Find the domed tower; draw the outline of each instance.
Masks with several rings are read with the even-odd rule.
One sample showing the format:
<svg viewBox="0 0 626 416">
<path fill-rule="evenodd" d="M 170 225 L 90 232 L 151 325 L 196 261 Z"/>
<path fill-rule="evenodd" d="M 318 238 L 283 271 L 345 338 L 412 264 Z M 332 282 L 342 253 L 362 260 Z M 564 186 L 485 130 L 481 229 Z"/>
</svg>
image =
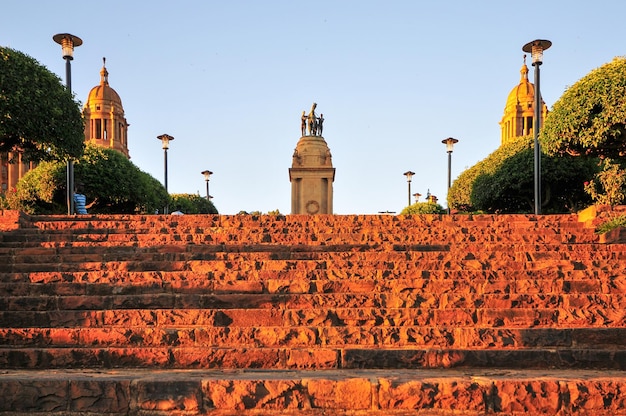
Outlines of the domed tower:
<svg viewBox="0 0 626 416">
<path fill-rule="evenodd" d="M 316 106 L 315 102 L 308 116 L 303 111 L 301 124 L 302 136 L 296 146 L 292 159 L 292 166 L 289 170 L 292 191 L 291 196 L 291 214 L 333 214 L 333 185 L 335 170 L 332 165 L 332 158 L 329 148 L 322 135 L 324 117 L 322 113 L 318 118 L 315 112 Z"/>
<path fill-rule="evenodd" d="M 125 118 L 121 99 L 117 92 L 109 86 L 108 77 L 108 72 L 105 65 L 106 61 L 103 57 L 103 66 L 100 72 L 101 78 L 99 85 L 91 89 L 86 102 L 84 106 L 83 113 L 85 121 L 85 142 L 117 150 L 129 158 L 127 138 L 128 123 Z"/>
<path fill-rule="evenodd" d="M 501 145 L 508 143 L 516 138 L 533 134 L 534 113 L 535 101 L 535 92 L 534 85 L 528 81 L 528 68 L 526 64 L 526 55 L 524 55 L 524 61 L 520 72 L 521 76 L 520 83 L 512 89 L 508 96 L 503 117 L 500 123 L 501 129 Z M 544 119 L 548 112 L 547 105 L 541 100 L 542 110 L 541 108 L 542 119 Z"/>
</svg>

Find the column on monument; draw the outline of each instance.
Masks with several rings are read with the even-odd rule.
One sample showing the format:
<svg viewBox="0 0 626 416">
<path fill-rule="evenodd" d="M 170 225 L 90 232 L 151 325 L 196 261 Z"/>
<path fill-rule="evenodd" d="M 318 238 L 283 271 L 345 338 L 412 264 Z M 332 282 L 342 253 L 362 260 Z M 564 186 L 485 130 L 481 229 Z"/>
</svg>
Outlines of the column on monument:
<svg viewBox="0 0 626 416">
<path fill-rule="evenodd" d="M 333 188 L 332 190 L 333 185 L 331 181 L 328 179 L 326 179 L 327 189 L 326 187 L 326 192 L 327 206 L 326 213 L 330 214 L 334 214 L 333 205 Z"/>
<path fill-rule="evenodd" d="M 301 204 L 300 205 L 301 185 L 301 179 L 297 178 L 292 178 L 291 183 L 292 192 L 291 205 L 291 214 L 295 214 L 299 213 Z"/>
</svg>

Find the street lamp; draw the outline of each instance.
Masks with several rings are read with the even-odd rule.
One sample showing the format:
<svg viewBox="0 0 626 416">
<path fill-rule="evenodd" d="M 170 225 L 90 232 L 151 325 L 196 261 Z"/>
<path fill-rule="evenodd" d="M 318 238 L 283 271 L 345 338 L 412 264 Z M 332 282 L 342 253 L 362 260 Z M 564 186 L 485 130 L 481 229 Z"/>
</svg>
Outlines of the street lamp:
<svg viewBox="0 0 626 416">
<path fill-rule="evenodd" d="M 168 184 L 168 165 L 167 152 L 169 148 L 169 142 L 175 139 L 171 136 L 164 134 L 157 137 L 162 143 L 162 147 L 164 151 L 164 184 L 166 192 L 169 199 Z M 164 209 L 164 214 L 168 214 L 168 205 L 167 203 Z"/>
<path fill-rule="evenodd" d="M 209 201 L 211 197 L 210 198 L 209 189 L 209 177 L 214 173 L 208 170 L 205 170 L 200 173 L 204 175 L 204 176 L 206 184 L 206 197 L 207 201 Z"/>
<path fill-rule="evenodd" d="M 408 171 L 403 174 L 407 177 L 408 189 L 408 206 L 412 205 L 411 204 L 411 180 L 413 175 L 415 175 L 415 173 L 411 171 Z"/>
<path fill-rule="evenodd" d="M 534 68 L 534 81 L 535 95 L 534 121 L 533 125 L 534 129 L 534 183 L 535 215 L 541 214 L 541 150 L 538 138 L 541 120 L 541 105 L 540 82 L 540 68 L 543 58 L 543 51 L 548 49 L 553 44 L 548 40 L 537 39 L 524 45 L 522 49 L 524 52 L 531 53 L 532 61 Z"/>
<path fill-rule="evenodd" d="M 66 33 L 53 35 L 53 41 L 61 45 L 63 57 L 66 61 L 66 87 L 70 94 L 72 90 L 71 81 L 71 60 L 73 60 L 73 53 L 74 47 L 80 46 L 83 42 L 79 37 Z M 66 198 L 68 215 L 72 215 L 74 212 L 74 169 L 72 160 L 68 159 L 66 167 Z"/>
<path fill-rule="evenodd" d="M 442 140 L 442 143 L 446 145 L 446 151 L 448 155 L 448 179 L 447 188 L 448 194 L 451 187 L 451 157 L 453 150 L 454 144 L 458 143 L 458 140 L 454 138 L 450 137 L 449 138 Z M 448 214 L 450 213 L 450 209 L 448 206 Z"/>
<path fill-rule="evenodd" d="M 413 195 L 415 199 L 416 204 L 418 201 L 419 203 L 419 199 L 421 195 L 420 193 L 414 193 Z"/>
</svg>

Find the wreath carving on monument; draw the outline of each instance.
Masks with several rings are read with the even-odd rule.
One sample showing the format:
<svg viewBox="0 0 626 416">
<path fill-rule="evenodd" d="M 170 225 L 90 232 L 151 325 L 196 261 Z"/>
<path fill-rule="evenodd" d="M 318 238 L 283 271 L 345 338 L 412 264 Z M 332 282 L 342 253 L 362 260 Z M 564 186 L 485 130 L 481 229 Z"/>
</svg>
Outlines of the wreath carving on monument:
<svg viewBox="0 0 626 416">
<path fill-rule="evenodd" d="M 319 213 L 320 206 L 318 202 L 314 200 L 310 200 L 306 203 L 305 208 L 307 213 L 312 214 L 316 214 L 318 211 Z"/>
</svg>

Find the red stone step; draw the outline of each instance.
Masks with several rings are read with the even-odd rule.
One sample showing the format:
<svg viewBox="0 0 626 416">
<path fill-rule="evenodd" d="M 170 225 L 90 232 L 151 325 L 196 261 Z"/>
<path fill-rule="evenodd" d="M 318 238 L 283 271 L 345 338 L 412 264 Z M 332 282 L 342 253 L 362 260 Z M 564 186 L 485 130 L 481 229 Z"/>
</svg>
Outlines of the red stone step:
<svg viewBox="0 0 626 416">
<path fill-rule="evenodd" d="M 275 317 L 259 317 L 260 324 L 256 327 L 251 316 L 233 320 L 225 312 L 221 316 L 220 312 L 204 317 L 204 324 L 184 322 L 179 324 L 163 322 L 156 326 L 156 320 L 141 326 L 136 317 L 116 318 L 115 324 L 65 328 L 0 328 L 0 349 L 31 348 L 118 348 L 131 347 L 148 349 L 158 347 L 283 348 L 303 348 L 317 346 L 324 348 L 368 348 L 377 349 L 400 348 L 433 348 L 487 350 L 521 350 L 539 348 L 558 348 L 564 352 L 569 349 L 624 349 L 626 345 L 626 328 L 490 328 L 470 327 L 416 326 L 412 323 L 382 324 L 367 326 L 333 326 L 334 317 L 330 316 L 310 326 L 286 325 L 277 321 L 273 327 L 271 320 L 281 321 Z"/>
<path fill-rule="evenodd" d="M 59 308 L 55 305 L 46 305 L 45 300 L 34 305 L 17 306 L 11 310 L 0 310 L 0 327 L 7 328 L 51 327 L 55 328 L 111 325 L 110 316 L 129 320 L 129 325 L 138 325 L 127 316 L 144 316 L 149 326 L 162 324 L 168 320 L 154 321 L 156 316 L 167 315 L 180 316 L 184 319 L 198 316 L 197 309 L 205 309 L 219 314 L 222 321 L 262 318 L 272 311 L 276 311 L 275 319 L 281 318 L 282 325 L 306 326 L 321 325 L 354 328 L 373 328 L 377 326 L 424 326 L 492 328 L 507 329 L 534 328 L 570 328 L 575 327 L 598 328 L 626 328 L 626 309 L 621 305 L 601 304 L 584 307 L 559 305 L 542 309 L 536 306 L 507 308 L 434 308 L 427 305 L 419 307 L 386 306 L 378 303 L 390 302 L 378 296 L 372 301 L 366 298 L 352 299 L 347 303 L 339 297 L 317 297 L 304 300 L 299 297 L 290 301 L 285 298 L 257 297 L 228 295 L 220 297 L 190 298 L 183 300 L 168 298 L 154 298 L 149 301 L 140 302 L 114 298 L 102 300 L 70 299 L 63 301 L 74 308 Z M 186 326 L 195 326 L 195 322 L 188 322 Z M 265 325 L 261 319 L 258 327 Z"/>
<path fill-rule="evenodd" d="M 60 262 L 67 263 L 88 262 L 97 259 L 107 262 L 131 260 L 138 261 L 173 261 L 196 260 L 228 261 L 299 260 L 320 260 L 333 261 L 338 260 L 367 261 L 381 259 L 388 261 L 411 262 L 432 259 L 443 261 L 457 260 L 487 262 L 491 260 L 521 262 L 543 262 L 560 261 L 597 262 L 602 260 L 613 261 L 626 261 L 626 245 L 541 245 L 494 245 L 473 247 L 441 245 L 395 245 L 384 249 L 361 245 L 337 245 L 305 247 L 274 245 L 221 246 L 217 245 L 193 245 L 168 245 L 145 247 L 123 246 L 81 246 L 48 248 L 44 247 L 22 248 L 0 248 L 0 256 L 5 256 L 7 264 Z"/>
<path fill-rule="evenodd" d="M 379 260 L 368 261 L 341 259 L 327 260 L 323 259 L 315 260 L 292 259 L 288 260 L 271 259 L 244 261 L 246 256 L 240 262 L 235 255 L 231 260 L 144 260 L 108 261 L 104 258 L 74 263 L 55 262 L 39 263 L 9 263 L 0 264 L 0 273 L 70 272 L 81 271 L 116 271 L 120 272 L 157 271 L 171 272 L 176 271 L 193 271 L 198 273 L 229 272 L 246 272 L 264 270 L 303 270 L 310 271 L 322 269 L 374 271 L 388 271 L 388 275 L 394 270 L 398 273 L 414 273 L 424 271 L 453 270 L 476 270 L 515 271 L 526 270 L 539 271 L 543 270 L 557 272 L 577 270 L 586 270 L 590 272 L 609 269 L 620 272 L 624 269 L 622 260 L 613 260 L 594 263 L 575 260 L 553 260 L 542 262 L 525 262 L 505 259 L 501 260 L 452 259 L 448 260 L 428 259 L 403 262 L 387 260 L 381 255 Z"/>
<path fill-rule="evenodd" d="M 604 348 L 561 348 L 456 349 L 413 347 L 402 348 L 384 347 L 373 348 L 363 347 L 351 347 L 341 348 L 312 345 L 297 347 L 217 347 L 209 346 L 187 347 L 171 347 L 167 346 L 147 347 L 128 345 L 118 348 L 110 347 L 84 346 L 71 348 L 0 348 L 0 368 L 8 369 L 121 368 L 206 369 L 212 368 L 229 369 L 369 369 L 433 369 L 444 368 L 571 369 L 626 370 L 626 351 L 610 347 Z"/>
<path fill-rule="evenodd" d="M 0 292 L 5 296 L 26 297 L 80 295 L 119 295 L 173 293 L 185 294 L 268 293 L 294 294 L 337 293 L 359 294 L 366 293 L 396 293 L 410 290 L 419 291 L 438 296 L 447 303 L 451 303 L 450 297 L 453 293 L 465 297 L 470 301 L 480 295 L 499 294 L 512 296 L 537 294 L 552 295 L 580 294 L 609 295 L 626 293 L 626 273 L 619 275 L 606 273 L 606 277 L 596 276 L 581 278 L 575 275 L 550 279 L 549 277 L 521 279 L 507 279 L 508 275 L 497 278 L 486 278 L 482 275 L 474 276 L 467 272 L 456 277 L 447 279 L 402 278 L 390 277 L 386 278 L 330 279 L 321 273 L 314 277 L 296 273 L 275 278 L 264 275 L 251 276 L 246 280 L 238 280 L 237 276 L 216 278 L 201 274 L 183 272 L 161 273 L 112 274 L 108 272 L 92 272 L 88 275 L 80 273 L 65 274 L 62 279 L 55 276 L 29 276 L 22 273 L 3 276 L 0 280 Z"/>
<path fill-rule="evenodd" d="M 136 414 L 147 416 L 169 414 L 184 414 L 188 416 L 245 416 L 249 415 L 286 416 L 388 416 L 428 415 L 446 416 L 498 414 L 506 415 L 519 414 L 619 416 L 626 414 L 626 398 L 614 392 L 626 390 L 626 379 L 621 371 L 571 370 L 504 370 L 500 369 L 432 370 L 396 370 L 391 371 L 371 370 L 293 370 L 234 371 L 212 370 L 141 370 L 133 369 L 108 371 L 87 369 L 54 371 L 6 371 L 0 379 L 0 412 L 19 412 L 29 414 L 43 410 L 49 415 L 107 414 L 113 416 Z"/>
</svg>

